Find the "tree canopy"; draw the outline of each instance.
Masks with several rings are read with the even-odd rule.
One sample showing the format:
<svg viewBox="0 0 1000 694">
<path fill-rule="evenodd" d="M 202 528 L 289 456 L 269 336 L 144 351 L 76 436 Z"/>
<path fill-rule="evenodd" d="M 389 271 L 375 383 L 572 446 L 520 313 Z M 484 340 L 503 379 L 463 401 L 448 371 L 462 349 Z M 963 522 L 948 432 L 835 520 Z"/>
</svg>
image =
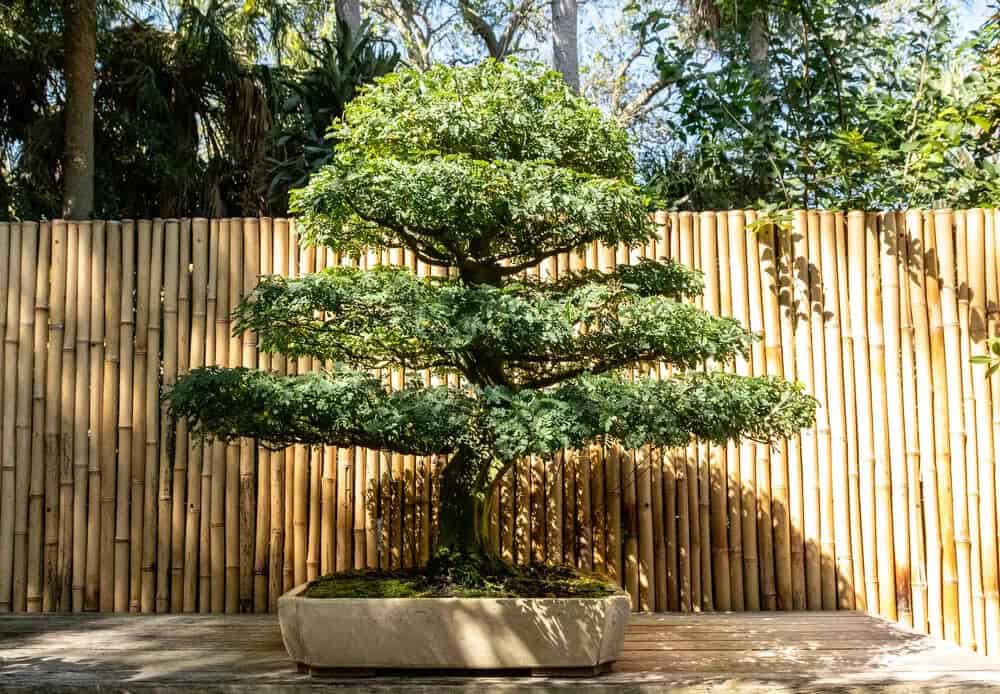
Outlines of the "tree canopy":
<svg viewBox="0 0 1000 694">
<path fill-rule="evenodd" d="M 405 267 L 382 267 L 370 270 L 339 267 L 296 278 L 266 277 L 236 310 L 236 331 L 256 331 L 261 349 L 335 363 L 331 372 L 286 377 L 245 369 L 200 369 L 181 379 L 170 395 L 173 412 L 193 420 L 196 429 L 221 438 L 252 436 L 278 447 L 295 443 L 363 446 L 406 453 L 453 454 L 442 475 L 442 541 L 462 550 L 480 551 L 482 506 L 498 476 L 520 456 L 605 441 L 633 447 L 684 445 L 692 436 L 717 442 L 748 437 L 765 442 L 793 434 L 813 421 L 814 401 L 796 384 L 770 377 L 742 377 L 707 368 L 746 353 L 753 337 L 732 319 L 714 317 L 682 299 L 702 291 L 701 274 L 668 261 L 647 261 L 610 272 L 570 273 L 553 282 L 525 279 L 522 271 L 548 257 L 593 243 L 642 245 L 654 234 L 644 198 L 629 179 L 634 165 L 625 132 L 567 86 L 558 74 L 512 61 L 488 61 L 475 67 L 396 71 L 353 100 L 334 129 L 337 143 L 331 162 L 292 197 L 307 239 L 347 254 L 372 246 L 405 246 L 424 262 L 458 269 L 454 277 L 418 277 Z M 453 385 L 425 385 L 422 379 L 394 392 L 376 373 L 389 368 L 457 375 Z M 677 370 L 672 378 L 633 377 L 628 368 L 663 363 Z"/>
</svg>

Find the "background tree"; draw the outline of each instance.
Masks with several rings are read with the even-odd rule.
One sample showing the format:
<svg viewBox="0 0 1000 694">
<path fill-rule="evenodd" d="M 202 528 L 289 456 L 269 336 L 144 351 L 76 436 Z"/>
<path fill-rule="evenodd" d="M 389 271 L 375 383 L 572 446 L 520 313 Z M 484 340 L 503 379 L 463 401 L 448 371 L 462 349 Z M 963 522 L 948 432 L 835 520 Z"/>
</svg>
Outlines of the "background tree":
<svg viewBox="0 0 1000 694">
<path fill-rule="evenodd" d="M 237 331 L 255 330 L 262 349 L 334 362 L 333 372 L 284 377 L 249 369 L 200 369 L 180 380 L 170 395 L 173 413 L 191 419 L 196 430 L 226 439 L 248 435 L 278 446 L 299 443 L 370 447 L 411 454 L 450 454 L 441 475 L 440 548 L 479 560 L 489 556 L 487 499 L 503 473 L 520 457 L 598 441 L 617 441 L 628 447 L 684 445 L 691 436 L 718 442 L 744 436 L 765 442 L 811 424 L 815 405 L 798 384 L 697 369 L 705 363 L 721 364 L 747 350 L 752 337 L 732 319 L 713 317 L 680 298 L 701 292 L 701 274 L 666 261 L 565 276 L 553 284 L 521 279 L 522 271 L 546 258 L 594 243 L 639 245 L 653 235 L 644 199 L 631 181 L 634 164 L 625 130 L 572 92 L 559 73 L 522 70 L 516 63 L 487 61 L 476 67 L 396 71 L 349 105 L 333 131 L 337 141 L 333 160 L 292 198 L 305 237 L 342 253 L 357 253 L 366 247 L 406 246 L 423 264 L 457 269 L 457 277 L 418 278 L 406 268 L 355 269 L 342 267 L 298 278 L 266 277 L 236 312 Z M 428 370 L 461 376 L 463 386 L 410 386 L 394 393 L 366 369 Z M 668 380 L 626 379 L 623 368 L 662 360 L 685 372 Z"/>
<path fill-rule="evenodd" d="M 64 0 L 65 30 L 65 82 L 66 86 L 64 175 L 63 186 L 63 216 L 72 219 L 88 218 L 94 209 L 94 82 L 96 66 L 97 20 L 96 0 Z"/>
</svg>

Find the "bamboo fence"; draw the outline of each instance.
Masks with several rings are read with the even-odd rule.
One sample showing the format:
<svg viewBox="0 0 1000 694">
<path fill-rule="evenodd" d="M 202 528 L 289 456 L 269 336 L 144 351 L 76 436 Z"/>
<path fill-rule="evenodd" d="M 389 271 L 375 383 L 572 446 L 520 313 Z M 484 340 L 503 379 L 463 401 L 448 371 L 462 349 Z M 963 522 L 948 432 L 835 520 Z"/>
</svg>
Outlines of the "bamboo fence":
<svg viewBox="0 0 1000 694">
<path fill-rule="evenodd" d="M 670 257 L 704 272 L 707 290 L 696 301 L 708 311 L 733 316 L 759 336 L 747 356 L 721 366 L 741 374 L 778 374 L 799 380 L 820 402 L 816 427 L 773 447 L 750 442 L 665 449 L 590 448 L 521 460 L 497 486 L 492 537 L 501 555 L 515 561 L 565 562 L 608 575 L 631 593 L 634 609 L 662 611 L 862 609 L 992 655 L 1000 655 L 1000 592 L 997 503 L 1000 498 L 1000 378 L 970 358 L 987 354 L 987 338 L 1000 335 L 1000 211 L 974 209 L 891 212 L 795 211 L 786 222 L 760 219 L 754 211 L 656 213 L 657 239 L 636 250 L 595 245 L 547 260 L 526 274 L 549 279 L 577 270 Z M 436 531 L 439 458 L 330 447 L 270 451 L 251 441 L 203 444 L 170 418 L 160 394 L 188 370 L 202 365 L 257 366 L 288 374 L 323 368 L 320 362 L 258 353 L 255 335 L 231 335 L 230 312 L 263 273 L 299 274 L 337 265 L 407 264 L 420 275 L 443 274 L 397 248 L 353 258 L 299 245 L 293 220 L 262 219 L 0 222 L 0 611 L 232 612 L 274 610 L 281 592 L 323 573 L 354 568 L 413 566 L 428 560 Z M 408 381 L 443 382 L 430 373 L 393 370 L 382 375 L 397 388 Z M 667 378 L 670 369 L 646 364 L 634 373 Z"/>
</svg>

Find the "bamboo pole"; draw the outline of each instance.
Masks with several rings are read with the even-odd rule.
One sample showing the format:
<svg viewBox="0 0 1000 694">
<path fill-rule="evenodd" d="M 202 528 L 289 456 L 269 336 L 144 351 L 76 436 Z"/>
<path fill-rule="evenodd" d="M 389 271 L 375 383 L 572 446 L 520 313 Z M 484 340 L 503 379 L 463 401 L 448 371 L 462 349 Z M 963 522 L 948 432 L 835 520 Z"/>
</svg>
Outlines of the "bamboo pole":
<svg viewBox="0 0 1000 694">
<path fill-rule="evenodd" d="M 321 505 L 323 480 L 322 475 L 322 447 L 312 447 L 308 452 L 309 457 L 308 468 L 308 521 L 306 567 L 307 580 L 315 580 L 319 575 L 321 563 L 320 550 L 322 515 Z M 301 260 L 301 268 L 304 275 L 316 273 L 317 265 L 317 249 L 311 245 L 302 249 Z M 307 359 L 310 371 L 315 372 L 322 368 L 322 362 L 316 358 Z M 352 471 L 357 468 L 356 462 L 360 452 L 357 447 L 351 449 Z M 351 561 L 348 557 L 348 568 L 352 567 Z"/>
<path fill-rule="evenodd" d="M 277 451 L 271 455 L 270 520 L 270 533 L 268 563 L 268 610 L 272 612 L 276 611 L 278 597 L 284 592 L 283 579 L 286 535 L 285 518 L 286 512 L 285 505 L 286 451 Z M 273 222 L 273 257 L 271 271 L 276 275 L 288 275 L 288 220 L 276 218 Z M 286 360 L 283 355 L 273 354 L 271 360 L 271 369 L 278 374 L 283 374 L 286 370 Z"/>
<path fill-rule="evenodd" d="M 235 613 L 239 611 L 243 590 L 242 552 L 240 507 L 242 462 L 241 455 L 245 442 L 241 439 L 230 441 L 226 449 L 225 472 L 224 520 L 225 524 L 225 613 Z M 229 219 L 229 235 L 228 309 L 231 313 L 238 306 L 243 286 L 243 225 L 241 219 Z M 242 360 L 242 339 L 227 329 L 228 337 L 227 359 L 229 367 L 239 367 Z"/>
<path fill-rule="evenodd" d="M 804 560 L 805 577 L 804 594 L 792 596 L 795 608 L 815 610 L 821 608 L 822 587 L 821 580 L 819 486 L 819 449 L 815 429 L 809 428 L 800 433 L 801 478 L 803 491 L 802 512 L 797 514 L 802 523 L 802 533 L 805 553 Z M 793 222 L 793 255 L 795 267 L 794 289 L 795 321 L 795 360 L 796 376 L 810 394 L 816 394 L 814 374 L 811 316 L 810 277 L 808 247 L 808 217 L 806 211 L 796 211 Z"/>
<path fill-rule="evenodd" d="M 76 357 L 77 305 L 80 235 L 77 223 L 70 222 L 67 232 L 68 242 L 66 295 L 65 328 L 63 335 L 60 398 L 60 433 L 59 450 L 60 460 L 59 523 L 56 591 L 58 610 L 68 612 L 71 608 L 71 565 L 73 541 L 74 463 L 74 411 L 75 401 Z"/>
<path fill-rule="evenodd" d="M 702 602 L 702 575 L 700 513 L 698 489 L 698 462 L 695 444 L 689 444 L 686 448 L 684 460 L 685 472 L 684 477 L 686 485 L 686 512 L 688 516 L 688 533 L 690 537 L 688 546 L 690 579 L 690 603 L 692 611 L 700 611 Z M 696 268 L 695 255 L 695 240 L 693 226 L 693 215 L 689 212 L 681 212 L 679 219 L 679 262 L 691 268 Z M 684 493 L 679 489 L 678 494 Z"/>
<path fill-rule="evenodd" d="M 0 330 L 0 365 L 3 371 L 0 389 L 3 399 L 2 407 L 3 419 L 0 425 L 0 442 L 4 451 L 11 452 L 15 448 L 14 423 L 16 396 L 16 378 L 19 269 L 20 241 L 19 224 L 15 223 L 12 231 L 10 223 L 2 222 L 0 226 L 0 243 L 9 248 L 0 258 L 0 283 L 3 287 L 0 296 L 0 310 L 4 310 L 4 322 Z M 8 452 L 0 463 L 0 612 L 10 612 L 12 607 L 14 527 L 15 505 L 15 473 L 14 456 Z"/>
<path fill-rule="evenodd" d="M 846 457 L 847 481 L 848 485 L 846 502 L 849 521 L 853 576 L 849 578 L 855 609 L 866 610 L 863 552 L 861 528 L 858 437 L 853 328 L 851 322 L 848 261 L 847 222 L 843 213 L 837 211 L 835 221 L 838 297 L 840 309 L 841 347 L 843 370 L 843 385 L 845 408 L 845 420 L 847 424 Z"/>
<path fill-rule="evenodd" d="M 210 612 L 216 599 L 213 580 L 216 557 L 213 541 L 214 525 L 216 509 L 214 501 L 215 458 L 217 450 L 221 450 L 221 444 L 215 443 L 202 445 L 201 511 L 199 527 L 198 612 L 205 613 Z M 205 349 L 205 365 L 218 365 L 220 361 L 216 350 L 219 338 L 217 334 L 219 273 L 220 269 L 220 225 L 218 220 L 210 220 L 208 224 L 208 282 L 206 290 Z"/>
<path fill-rule="evenodd" d="M 245 437 L 240 440 L 238 513 L 239 553 L 239 611 L 244 612 L 252 611 L 254 603 L 254 555 L 256 512 L 256 446 L 254 440 Z M 240 299 L 249 294 L 256 285 L 260 269 L 260 235 L 259 220 L 246 217 L 243 221 L 243 255 L 242 282 Z M 257 365 L 257 335 L 251 331 L 245 331 L 242 335 L 242 350 L 241 367 L 254 369 Z M 269 471 L 264 470 L 264 479 L 269 478 Z"/>
<path fill-rule="evenodd" d="M 836 608 L 836 575 L 832 499 L 832 449 L 825 349 L 825 321 L 828 312 L 824 293 L 820 220 L 817 211 L 809 211 L 808 217 L 809 290 L 810 296 L 809 314 L 813 351 L 813 375 L 815 394 L 821 405 L 817 411 L 818 482 L 821 601 L 823 609 L 831 610 Z"/>
<path fill-rule="evenodd" d="M 871 370 L 869 364 L 868 318 L 866 301 L 850 301 L 854 354 L 855 384 L 858 428 L 860 519 L 865 577 L 865 602 L 869 610 L 875 610 L 879 604 L 879 576 L 876 565 L 875 520 L 875 473 L 874 436 L 872 428 Z M 866 239 L 865 212 L 853 211 L 848 214 L 848 252 L 851 258 L 849 284 L 851 297 L 866 296 Z"/>
<path fill-rule="evenodd" d="M 43 579 L 43 537 L 45 486 L 45 415 L 47 384 L 47 341 L 49 313 L 49 274 L 52 245 L 52 225 L 48 221 L 39 224 L 38 260 L 35 272 L 35 296 L 34 313 L 32 397 L 30 468 L 27 548 L 26 609 L 30 612 L 42 611 Z"/>
<path fill-rule="evenodd" d="M 984 225 L 986 268 L 986 302 L 987 332 L 990 337 L 996 336 L 1000 327 L 1000 278 L 997 273 L 1000 268 L 996 258 L 1000 244 L 1000 214 L 995 209 L 985 213 Z M 1000 377 L 996 372 L 990 376 L 989 385 L 992 415 L 991 429 L 992 433 L 995 489 L 993 490 L 994 508 L 992 516 L 996 525 L 1000 526 L 997 515 L 1000 510 L 1000 471 L 996 463 L 1000 458 Z M 993 606 L 997 601 L 992 587 L 996 582 L 992 574 L 984 574 L 984 587 L 987 616 L 987 654 L 992 657 L 1000 653 L 1000 634 L 994 625 L 997 620 L 996 610 Z M 983 486 L 990 484 L 990 479 L 984 479 L 980 482 Z"/>
<path fill-rule="evenodd" d="M 839 296 L 839 277 L 837 263 L 837 235 L 835 214 L 825 211 L 820 214 L 822 289 L 824 300 L 824 330 L 829 421 L 831 433 L 830 485 L 826 513 L 833 525 L 833 539 L 836 569 L 836 584 L 834 590 L 837 609 L 855 610 L 853 556 L 851 543 L 848 488 L 847 422 L 845 418 L 842 340 L 840 319 L 843 309 Z"/>
<path fill-rule="evenodd" d="M 145 448 L 144 521 L 142 527 L 142 555 L 140 608 L 143 613 L 154 611 L 157 607 L 157 575 L 159 503 L 164 491 L 160 486 L 161 474 L 159 456 L 160 430 L 158 418 L 160 412 L 159 393 L 160 357 L 159 350 L 163 329 L 162 300 L 164 253 L 164 221 L 156 218 L 153 222 L 150 273 L 149 271 L 149 308 L 147 334 L 148 353 L 145 375 L 145 389 L 143 395 L 145 414 Z M 172 368 L 176 371 L 175 346 L 171 349 Z M 169 464 L 165 464 L 165 471 L 169 476 Z M 172 258 L 176 264 L 176 253 Z"/>
<path fill-rule="evenodd" d="M 970 302 L 967 215 L 966 211 L 957 211 L 955 215 L 955 243 L 957 274 L 956 283 L 958 294 L 958 312 L 960 344 L 961 381 L 963 397 L 964 446 L 963 456 L 966 478 L 966 500 L 969 532 L 972 617 L 974 647 L 981 651 L 985 646 L 985 601 L 983 589 L 980 525 L 980 497 L 977 450 L 977 425 L 972 380 L 970 321 Z"/>
<path fill-rule="evenodd" d="M 120 354 L 119 376 L 117 385 L 119 404 L 116 421 L 118 437 L 114 550 L 114 611 L 119 613 L 130 611 L 130 574 L 131 538 L 130 499 L 133 457 L 133 375 L 137 352 L 134 333 L 135 317 L 133 306 L 133 295 L 135 288 L 136 254 L 136 230 L 134 221 L 125 220 L 122 229 L 122 268 L 118 323 Z M 55 274 L 53 280 L 53 297 L 65 290 L 65 285 L 57 288 Z M 57 257 L 58 235 L 53 233 L 53 257 Z M 56 320 L 56 301 L 54 297 L 52 317 Z M 52 335 L 50 331 L 50 356 L 52 348 Z"/>
<path fill-rule="evenodd" d="M 888 461 L 891 484 L 891 516 L 896 618 L 906 626 L 913 626 L 913 616 L 910 593 L 909 496 L 907 487 L 905 426 L 902 408 L 903 394 L 900 358 L 901 344 L 900 333 L 899 262 L 898 232 L 895 213 L 883 214 L 881 221 L 881 289 L 885 358 L 885 393 L 887 412 L 886 426 L 889 449 Z"/>
<path fill-rule="evenodd" d="M 783 451 L 786 457 L 787 473 L 788 559 L 791 604 L 783 603 L 783 609 L 805 609 L 805 576 L 803 530 L 803 491 L 800 443 L 797 438 L 783 442 Z M 779 237 L 779 256 L 777 264 L 776 289 L 778 293 L 781 361 L 783 376 L 790 381 L 796 381 L 795 329 L 799 313 L 795 300 L 795 279 L 794 228 Z"/>
<path fill-rule="evenodd" d="M 170 612 L 183 612 L 184 604 L 187 515 L 189 507 L 194 505 L 194 500 L 188 496 L 189 469 L 192 464 L 188 441 L 187 421 L 181 418 L 173 422 L 165 398 L 161 419 L 170 422 L 169 430 L 173 434 L 172 506 L 170 510 L 169 599 Z M 191 355 L 191 284 L 192 224 L 190 219 L 185 218 L 180 221 L 180 237 L 177 306 L 177 338 L 176 342 L 177 360 L 177 377 L 183 376 L 189 371 Z"/>
<path fill-rule="evenodd" d="M 301 446 L 293 446 L 285 449 L 284 522 L 285 533 L 284 540 L 283 575 L 282 580 L 284 593 L 296 585 L 296 568 L 295 551 L 297 539 L 295 525 L 296 461 L 300 454 Z M 298 274 L 298 237 L 293 222 L 289 220 L 287 263 L 284 272 L 290 279 Z M 289 376 L 298 373 L 298 359 L 286 359 L 285 370 Z M 304 576 L 304 565 L 301 572 Z"/>
<path fill-rule="evenodd" d="M 92 241 L 90 263 L 90 297 L 89 314 L 90 336 L 88 348 L 88 379 L 89 407 L 88 428 L 91 433 L 88 443 L 88 457 L 86 531 L 86 553 L 84 561 L 84 609 L 90 611 L 98 609 L 100 573 L 100 516 L 102 481 L 101 474 L 102 395 L 104 350 L 104 297 L 105 227 L 103 222 L 95 221 L 92 225 Z"/>
<path fill-rule="evenodd" d="M 782 591 L 780 606 L 784 609 L 791 604 L 791 584 L 788 506 L 787 459 L 783 444 L 779 444 L 770 453 L 769 457 L 759 455 L 765 449 L 758 447 L 758 550 L 760 562 L 762 603 L 765 610 L 774 610 L 779 607 L 778 588 Z M 779 275 L 778 259 L 783 251 L 787 254 L 787 239 L 773 225 L 767 225 L 758 244 L 764 336 L 764 372 L 770 376 L 780 375 L 783 370 L 781 357 L 778 295 L 779 289 Z"/>
<path fill-rule="evenodd" d="M 736 611 L 745 610 L 743 570 L 743 515 L 742 500 L 743 496 L 741 472 L 753 460 L 753 449 L 751 443 L 740 441 L 736 454 L 728 458 L 727 465 L 728 526 L 729 532 L 731 607 Z M 719 243 L 720 250 L 724 244 L 728 249 L 730 263 L 728 267 L 723 266 L 721 271 L 728 276 L 728 290 L 733 318 L 745 327 L 749 324 L 749 308 L 747 292 L 747 241 L 743 215 L 741 211 L 729 211 L 727 217 L 727 238 Z M 748 358 L 739 353 L 735 358 L 734 369 L 739 376 L 750 376 L 750 367 Z"/>
<path fill-rule="evenodd" d="M 158 474 L 158 495 L 156 535 L 155 610 L 160 613 L 170 611 L 170 585 L 172 546 L 171 529 L 174 489 L 170 459 L 173 449 L 174 430 L 171 424 L 166 401 L 157 398 L 159 407 Z M 162 276 L 163 281 L 162 326 L 163 353 L 162 368 L 163 388 L 165 392 L 174 386 L 178 372 L 178 339 L 180 228 L 177 220 L 166 220 L 164 233 L 165 249 Z"/>
<path fill-rule="evenodd" d="M 710 444 L 705 450 L 707 454 L 709 506 L 709 541 L 706 545 L 706 556 L 711 563 L 712 608 L 727 611 L 731 608 L 731 602 L 727 516 L 727 463 L 725 449 Z M 701 214 L 699 227 L 702 267 L 705 276 L 704 309 L 713 315 L 719 315 L 721 308 L 720 285 L 722 254 L 719 244 L 719 231 L 715 212 L 705 212 Z M 724 266 L 728 271 L 728 248 Z"/>
<path fill-rule="evenodd" d="M 990 656 L 1000 652 L 1000 596 L 998 592 L 998 566 L 995 479 L 996 471 L 992 425 L 993 416 L 991 384 L 984 364 L 973 363 L 971 380 L 976 428 L 975 455 L 972 459 L 978 461 L 979 501 L 979 535 L 981 546 L 981 560 L 983 599 L 983 630 L 976 640 L 980 651 Z M 985 341 L 989 335 L 987 313 L 988 277 L 992 270 L 987 259 L 993 258 L 987 251 L 996 251 L 992 243 L 987 243 L 984 210 L 977 209 L 966 212 L 968 284 L 970 302 L 969 331 L 971 357 L 987 357 Z"/>
<path fill-rule="evenodd" d="M 253 571 L 253 613 L 263 613 L 268 611 L 269 601 L 269 584 L 268 580 L 271 526 L 270 518 L 271 508 L 271 493 L 273 481 L 271 471 L 272 459 L 277 457 L 262 446 L 257 449 L 258 467 L 256 481 L 256 510 Z M 259 227 L 259 254 L 258 269 L 261 276 L 273 275 L 274 237 L 271 218 L 260 218 Z M 261 351 L 259 358 L 259 368 L 264 371 L 271 371 L 271 356 Z M 258 277 L 254 276 L 251 281 L 256 284 Z"/>
<path fill-rule="evenodd" d="M 956 564 L 958 583 L 958 621 L 960 642 L 964 647 L 975 648 L 973 622 L 971 564 L 966 469 L 964 464 L 965 434 L 961 378 L 945 378 L 948 408 L 950 467 L 954 514 L 954 536 L 956 548 Z M 935 247 L 938 264 L 944 355 L 944 364 L 957 364 L 961 358 L 956 282 L 953 224 L 953 213 L 949 210 L 935 210 Z"/>
<path fill-rule="evenodd" d="M 655 609 L 655 600 L 654 587 L 655 577 L 652 506 L 651 493 L 652 489 L 651 468 L 651 454 L 649 446 L 643 446 L 636 453 L 635 480 L 638 528 L 638 596 L 639 608 L 643 611 L 651 611 Z"/>
<path fill-rule="evenodd" d="M 116 478 L 116 440 L 119 399 L 118 395 L 120 354 L 121 350 L 119 325 L 122 299 L 122 226 L 120 222 L 108 222 L 105 230 L 106 248 L 105 282 L 101 290 L 105 298 L 105 309 L 103 319 L 103 328 L 106 341 L 102 369 L 100 429 L 100 462 L 101 470 L 99 547 L 98 558 L 100 579 L 99 588 L 99 609 L 103 612 L 114 611 L 115 588 Z"/>
<path fill-rule="evenodd" d="M 753 446 L 753 455 L 740 470 L 743 497 L 742 502 L 743 573 L 745 605 L 748 611 L 760 610 L 760 591 L 758 545 L 758 527 L 757 462 L 758 456 L 767 456 L 768 450 L 764 445 Z M 755 230 L 746 229 L 747 285 L 749 316 L 749 330 L 756 338 L 751 347 L 750 371 L 754 375 L 762 375 L 765 371 L 763 340 L 764 333 L 759 240 Z M 752 225 L 757 220 L 754 211 L 745 211 L 744 221 Z"/>
<path fill-rule="evenodd" d="M 135 354 L 132 391 L 132 442 L 131 489 L 130 533 L 131 543 L 130 570 L 130 612 L 139 612 L 141 608 L 144 500 L 145 494 L 145 454 L 147 416 L 145 389 L 147 369 L 158 369 L 158 361 L 148 355 L 148 332 L 151 298 L 150 285 L 152 234 L 152 222 L 142 219 L 138 224 L 138 253 L 136 283 L 135 340 Z"/>
<path fill-rule="evenodd" d="M 944 237 L 951 233 L 950 219 L 931 213 L 926 220 L 930 223 L 924 234 L 926 278 L 925 282 L 930 336 L 930 355 L 933 380 L 935 467 L 940 524 L 940 543 L 942 547 L 942 599 L 943 619 L 942 636 L 949 641 L 959 642 L 959 583 L 956 541 L 956 506 L 953 502 L 951 442 L 949 436 L 951 428 L 950 419 L 953 413 L 947 394 L 948 384 L 945 330 L 942 305 L 943 265 L 938 236 Z M 935 627 L 932 614 L 932 632 Z M 941 235 L 936 228 L 942 226 Z"/>
<path fill-rule="evenodd" d="M 906 478 L 909 498 L 907 521 L 910 537 L 910 579 L 912 602 L 913 627 L 923 633 L 927 633 L 927 592 L 922 500 L 920 491 L 919 472 L 920 455 L 915 414 L 918 410 L 915 375 L 914 340 L 915 332 L 911 308 L 910 285 L 910 237 L 909 214 L 897 213 L 897 250 L 900 266 L 900 346 L 902 378 L 902 412 L 911 413 L 906 423 L 904 434 Z"/>
<path fill-rule="evenodd" d="M 217 441 L 212 444 L 212 473 L 210 503 L 210 612 L 222 613 L 227 606 L 226 571 L 226 481 L 230 445 Z M 230 219 L 219 220 L 216 256 L 216 311 L 214 360 L 217 365 L 226 366 L 230 364 L 230 316 L 229 290 L 231 270 L 231 237 Z"/>
<path fill-rule="evenodd" d="M 67 227 L 64 221 L 56 220 L 52 222 L 51 283 L 46 370 L 45 422 L 44 427 L 45 513 L 42 602 L 42 612 L 57 611 L 60 603 L 60 580 L 59 547 L 60 513 L 61 425 L 62 352 L 65 330 L 68 253 Z M 5 257 L 9 249 L 9 238 L 0 231 L 0 257 Z M 0 276 L 5 273 L 0 262 Z"/>
<path fill-rule="evenodd" d="M 188 505 L 185 517 L 182 588 L 182 612 L 191 613 L 198 611 L 199 561 L 207 567 L 206 557 L 199 554 L 199 548 L 209 548 L 207 531 L 203 543 L 202 535 L 204 504 L 204 494 L 207 488 L 203 488 L 205 469 L 211 467 L 203 443 L 196 437 L 189 437 L 188 444 L 187 492 Z M 191 319 L 190 348 L 188 361 L 190 369 L 205 367 L 208 346 L 207 323 L 209 316 L 207 305 L 209 252 L 209 223 L 205 218 L 195 218 L 192 222 L 191 263 Z M 177 427 L 186 426 L 186 422 L 180 422 Z"/>
<path fill-rule="evenodd" d="M 592 467 L 589 448 L 584 448 L 577 454 L 575 470 L 576 508 L 576 526 L 577 530 L 576 541 L 578 552 L 577 567 L 586 572 L 593 572 L 593 556 L 594 534 L 592 519 L 593 514 L 592 497 Z"/>
<path fill-rule="evenodd" d="M 33 222 L 22 222 L 20 226 L 21 237 L 19 302 L 18 321 L 18 364 L 16 397 L 17 409 L 14 423 L 16 447 L 13 460 L 15 466 L 14 489 L 15 496 L 13 538 L 13 586 L 12 605 L 14 611 L 23 612 L 27 606 L 28 543 L 28 525 L 32 475 L 32 439 L 31 434 L 33 407 L 32 379 L 35 366 L 35 356 L 33 352 L 36 284 L 38 245 L 38 224 Z M 5 462 L 11 459 L 11 449 L 6 449 Z"/>
<path fill-rule="evenodd" d="M 88 429 L 89 425 L 89 408 L 90 324 L 92 249 L 93 228 L 91 222 L 80 222 L 77 226 L 79 238 L 77 261 L 76 334 L 74 398 L 73 461 L 73 495 L 71 571 L 71 607 L 74 612 L 82 611 L 85 606 L 86 565 L 88 530 L 87 518 L 88 478 L 90 470 Z M 6 356 L 10 356 L 11 350 L 8 344 Z M 4 449 L 10 450 L 5 441 Z"/>
<path fill-rule="evenodd" d="M 924 240 L 925 234 L 924 214 L 918 210 L 910 210 L 906 216 L 908 243 L 908 289 L 910 301 L 910 313 L 914 328 L 914 353 L 917 408 L 917 436 L 920 455 L 919 470 L 921 485 L 921 502 L 926 541 L 926 576 L 929 589 L 927 593 L 927 616 L 929 633 L 939 638 L 944 636 L 943 607 L 943 564 L 944 536 L 942 532 L 938 495 L 939 483 L 937 479 L 934 412 L 936 408 L 932 375 L 932 356 L 926 288 L 927 282 L 928 259 L 934 260 L 928 253 Z M 933 234 L 932 223 L 926 226 L 926 232 Z"/>
<path fill-rule="evenodd" d="M 890 453 L 887 426 L 886 373 L 886 358 L 882 312 L 882 287 L 881 283 L 879 217 L 876 213 L 868 213 L 866 217 L 866 291 L 868 324 L 870 376 L 872 411 L 874 468 L 876 499 L 876 534 L 879 614 L 889 619 L 896 619 L 895 573 L 892 540 L 894 535 L 889 457 Z"/>
</svg>

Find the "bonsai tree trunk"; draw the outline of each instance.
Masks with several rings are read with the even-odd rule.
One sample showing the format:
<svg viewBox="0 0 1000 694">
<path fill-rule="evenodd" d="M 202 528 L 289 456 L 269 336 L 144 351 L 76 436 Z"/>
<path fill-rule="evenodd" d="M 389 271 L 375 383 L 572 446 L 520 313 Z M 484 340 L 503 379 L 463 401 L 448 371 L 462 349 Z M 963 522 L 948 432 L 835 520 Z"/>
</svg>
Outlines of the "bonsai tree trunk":
<svg viewBox="0 0 1000 694">
<path fill-rule="evenodd" d="M 459 448 L 441 472 L 440 481 L 439 532 L 438 548 L 479 559 L 491 559 L 494 553 L 489 544 L 488 533 L 488 489 L 482 487 L 480 472 L 489 461 L 470 448 L 464 446 Z"/>
</svg>

